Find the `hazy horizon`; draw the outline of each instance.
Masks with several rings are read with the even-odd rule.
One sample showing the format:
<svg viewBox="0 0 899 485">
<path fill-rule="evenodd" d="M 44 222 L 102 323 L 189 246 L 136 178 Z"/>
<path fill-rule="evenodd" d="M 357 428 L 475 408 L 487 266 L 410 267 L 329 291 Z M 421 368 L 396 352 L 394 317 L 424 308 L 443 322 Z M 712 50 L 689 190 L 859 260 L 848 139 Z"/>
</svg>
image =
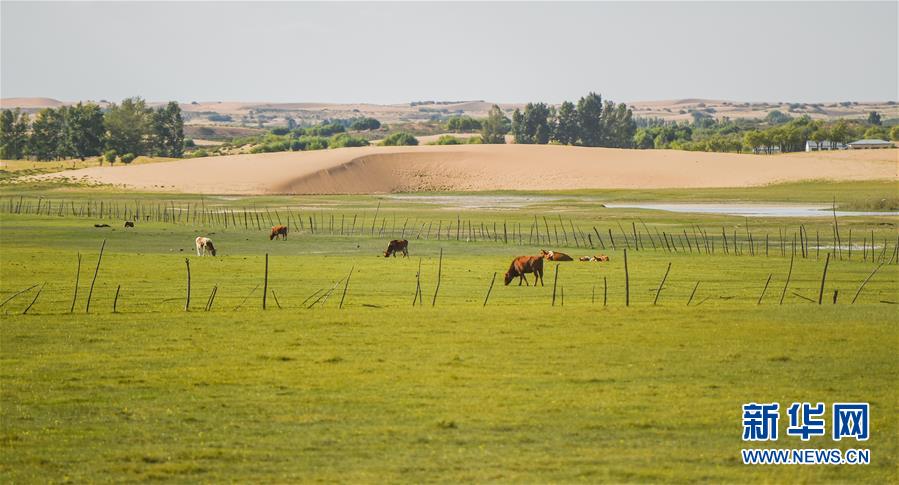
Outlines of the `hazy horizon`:
<svg viewBox="0 0 899 485">
<path fill-rule="evenodd" d="M 510 103 L 574 100 L 592 90 L 618 102 L 694 98 L 757 102 L 889 101 L 898 99 L 897 90 L 897 2 L 701 3 L 668 2 L 592 3 L 261 3 L 227 2 L 179 3 L 157 2 L 135 3 L 2 2 L 0 97 L 45 97 L 68 101 L 143 97 L 149 100 L 303 102 L 398 104 L 421 100 L 483 100 Z"/>
</svg>

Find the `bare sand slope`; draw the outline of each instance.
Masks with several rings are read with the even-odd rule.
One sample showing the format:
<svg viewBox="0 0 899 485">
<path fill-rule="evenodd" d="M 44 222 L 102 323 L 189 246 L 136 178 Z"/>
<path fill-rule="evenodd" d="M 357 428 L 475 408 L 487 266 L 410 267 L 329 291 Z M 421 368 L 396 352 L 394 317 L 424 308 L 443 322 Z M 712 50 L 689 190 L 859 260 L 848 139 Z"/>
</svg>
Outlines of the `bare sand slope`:
<svg viewBox="0 0 899 485">
<path fill-rule="evenodd" d="M 899 180 L 897 172 L 899 149 L 764 156 L 660 150 L 636 150 L 527 145 L 461 145 L 457 146 L 368 147 L 302 152 L 288 152 L 203 158 L 133 166 L 97 167 L 38 176 L 43 179 L 64 177 L 75 180 L 118 185 L 143 190 L 157 190 L 212 194 L 349 194 L 444 190 L 463 191 L 494 190 L 550 190 L 604 188 L 662 188 L 739 187 L 811 179 L 850 180 L 883 179 Z"/>
</svg>

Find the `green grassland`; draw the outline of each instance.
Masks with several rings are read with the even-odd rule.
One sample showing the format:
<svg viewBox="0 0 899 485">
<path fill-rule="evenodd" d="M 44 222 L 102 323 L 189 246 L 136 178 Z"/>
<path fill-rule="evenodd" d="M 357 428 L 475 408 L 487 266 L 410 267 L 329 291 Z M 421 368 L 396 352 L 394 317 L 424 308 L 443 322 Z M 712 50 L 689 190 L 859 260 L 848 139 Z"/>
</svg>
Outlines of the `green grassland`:
<svg viewBox="0 0 899 485">
<path fill-rule="evenodd" d="M 603 208 L 587 194 L 567 194 L 510 210 L 459 210 L 452 205 L 370 196 L 224 198 L 68 190 L 43 193 L 5 188 L 0 199 L 0 294 L 3 300 L 28 286 L 44 284 L 38 299 L 35 288 L 0 306 L 0 479 L 4 482 L 167 480 L 176 481 L 298 481 L 751 482 L 895 482 L 899 451 L 899 366 L 896 361 L 899 266 L 894 258 L 897 217 L 840 217 L 842 244 L 851 228 L 856 247 L 875 233 L 875 257 L 868 248 L 831 254 L 821 305 L 816 304 L 832 235 L 832 218 L 758 219 Z M 748 445 L 741 440 L 741 405 L 748 402 L 871 402 L 871 440 L 863 442 L 783 437 L 787 415 L 782 412 L 779 442 Z M 871 466 L 745 466 L 738 452 L 743 447 L 871 448 Z M 578 255 L 608 253 L 611 262 L 547 264 L 544 287 L 504 286 L 501 278 L 513 256 L 536 253 L 542 246 Z M 383 258 L 386 240 L 402 235 L 410 240 L 411 258 Z M 196 257 L 192 239 L 201 234 L 212 237 L 220 251 L 218 257 Z M 287 241 L 268 241 L 269 218 L 291 223 L 293 231 Z M 866 185 L 837 193 L 838 201 L 884 189 Z M 120 227 L 126 210 L 145 212 L 133 230 Z M 85 310 L 101 244 L 107 242 L 91 296 L 90 314 Z M 249 209 L 248 219 L 230 213 L 228 226 L 211 211 Z M 35 194 L 60 204 L 34 215 Z M 811 240 L 807 254 L 792 242 L 800 228 Z M 266 256 L 269 264 L 267 309 L 261 309 Z M 71 314 L 78 253 L 82 256 L 75 310 Z M 624 247 L 627 251 L 630 306 L 625 306 Z M 187 259 L 191 262 L 191 305 L 186 312 Z M 412 306 L 417 280 L 422 285 L 423 305 Z M 860 285 L 883 261 L 854 304 L 850 303 Z M 657 234 L 678 238 L 670 250 Z M 214 286 L 218 288 L 211 311 L 204 310 Z M 737 248 L 724 251 L 722 230 Z M 697 241 L 715 246 L 714 253 L 694 247 Z M 669 263 L 671 268 L 655 305 L 654 300 Z M 483 302 L 495 272 L 496 280 L 486 307 Z M 757 303 L 769 274 L 772 278 L 763 300 Z M 15 213 L 19 194 L 26 209 Z M 783 291 L 795 249 L 789 286 Z M 92 215 L 81 214 L 90 198 Z M 541 239 L 531 231 L 536 217 Z M 333 287 L 327 301 L 315 300 Z"/>
</svg>

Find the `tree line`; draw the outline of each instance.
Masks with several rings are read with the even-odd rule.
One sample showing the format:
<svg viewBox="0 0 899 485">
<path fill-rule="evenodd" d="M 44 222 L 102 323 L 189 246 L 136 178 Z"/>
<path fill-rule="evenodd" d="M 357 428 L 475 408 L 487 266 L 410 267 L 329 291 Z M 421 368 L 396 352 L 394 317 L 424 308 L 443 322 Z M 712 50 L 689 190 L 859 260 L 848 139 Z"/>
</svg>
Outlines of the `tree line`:
<svg viewBox="0 0 899 485">
<path fill-rule="evenodd" d="M 672 122 L 656 119 L 638 119 L 640 126 L 634 136 L 634 147 L 644 149 L 676 149 L 693 151 L 770 153 L 804 151 L 807 140 L 829 149 L 833 149 L 859 139 L 899 139 L 899 127 L 884 128 L 879 113 L 871 112 L 866 120 L 815 120 L 807 115 L 795 118 L 774 109 L 763 119 L 716 119 L 699 112 L 693 112 L 693 122 Z"/>
<path fill-rule="evenodd" d="M 105 110 L 95 103 L 84 103 L 56 108 L 46 108 L 38 112 L 32 120 L 28 114 L 18 109 L 13 110 L 5 109 L 0 114 L 0 158 L 11 159 L 33 158 L 37 160 L 52 160 L 72 158 L 84 158 L 102 155 L 110 163 L 118 157 L 126 163 L 141 155 L 179 158 L 183 155 L 184 147 L 183 119 L 179 105 L 174 101 L 154 109 L 149 107 L 143 99 L 136 97 L 126 99 L 120 104 L 111 104 Z"/>
</svg>

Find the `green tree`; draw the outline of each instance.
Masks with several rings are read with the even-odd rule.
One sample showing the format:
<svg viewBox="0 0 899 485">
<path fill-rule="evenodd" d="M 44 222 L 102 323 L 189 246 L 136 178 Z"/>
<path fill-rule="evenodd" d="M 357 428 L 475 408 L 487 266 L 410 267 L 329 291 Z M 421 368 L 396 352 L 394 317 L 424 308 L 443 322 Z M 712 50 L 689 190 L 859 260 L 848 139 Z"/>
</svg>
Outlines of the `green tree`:
<svg viewBox="0 0 899 485">
<path fill-rule="evenodd" d="M 785 114 L 778 110 L 772 110 L 767 114 L 765 119 L 768 123 L 776 125 L 788 122 L 791 118 L 790 116 Z"/>
<path fill-rule="evenodd" d="M 58 110 L 51 108 L 45 108 L 40 111 L 35 118 L 32 124 L 31 135 L 29 139 L 29 150 L 30 154 L 40 161 L 58 159 L 63 157 L 65 149 L 64 132 L 65 128 L 62 110 Z"/>
<path fill-rule="evenodd" d="M 894 141 L 899 141 L 899 125 L 894 125 L 890 130 L 890 139 Z"/>
<path fill-rule="evenodd" d="M 28 131 L 30 122 L 28 114 L 21 112 L 18 108 L 14 110 L 4 109 L 0 115 L 0 158 L 17 160 L 25 156 L 29 140 Z"/>
<path fill-rule="evenodd" d="M 101 155 L 105 139 L 104 117 L 101 109 L 98 105 L 91 103 L 85 104 L 79 103 L 65 110 L 65 138 L 67 146 L 66 156 L 73 156 L 83 160 L 87 157 Z"/>
<path fill-rule="evenodd" d="M 177 102 L 171 101 L 166 106 L 154 109 L 151 116 L 152 132 L 151 138 L 152 144 L 152 153 L 158 156 L 180 158 L 183 154 L 184 133 L 183 132 L 183 120 L 180 107 Z"/>
<path fill-rule="evenodd" d="M 874 111 L 870 111 L 868 115 L 867 120 L 868 123 L 873 125 L 880 126 L 881 126 L 882 123 L 881 116 L 878 112 Z"/>
<path fill-rule="evenodd" d="M 350 125 L 350 129 L 356 131 L 364 131 L 375 130 L 379 129 L 381 125 L 380 121 L 374 118 L 365 117 L 354 120 Z"/>
<path fill-rule="evenodd" d="M 484 144 L 505 144 L 505 136 L 510 130 L 510 119 L 506 117 L 501 108 L 497 105 L 493 105 L 489 111 L 487 119 L 482 123 L 481 136 Z"/>
<path fill-rule="evenodd" d="M 572 145 L 578 142 L 578 131 L 579 127 L 578 120 L 578 114 L 575 105 L 569 101 L 565 101 L 560 106 L 556 117 L 555 128 L 553 139 L 564 145 Z"/>
<path fill-rule="evenodd" d="M 579 99 L 577 106 L 580 144 L 584 146 L 596 147 L 601 145 L 603 138 L 602 125 L 603 105 L 601 96 L 591 92 L 586 96 Z"/>
<path fill-rule="evenodd" d="M 468 132 L 480 130 L 482 127 L 481 122 L 469 116 L 464 115 L 462 116 L 454 116 L 447 119 L 446 124 L 446 130 L 454 132 Z"/>
<path fill-rule="evenodd" d="M 888 133 L 886 129 L 880 126 L 872 126 L 865 131 L 863 137 L 865 139 L 888 139 Z"/>
<path fill-rule="evenodd" d="M 119 153 L 146 154 L 147 138 L 151 131 L 152 112 L 146 105 L 145 101 L 138 97 L 125 99 L 120 105 L 111 105 L 104 118 L 104 123 L 108 133 L 107 146 Z"/>
</svg>

